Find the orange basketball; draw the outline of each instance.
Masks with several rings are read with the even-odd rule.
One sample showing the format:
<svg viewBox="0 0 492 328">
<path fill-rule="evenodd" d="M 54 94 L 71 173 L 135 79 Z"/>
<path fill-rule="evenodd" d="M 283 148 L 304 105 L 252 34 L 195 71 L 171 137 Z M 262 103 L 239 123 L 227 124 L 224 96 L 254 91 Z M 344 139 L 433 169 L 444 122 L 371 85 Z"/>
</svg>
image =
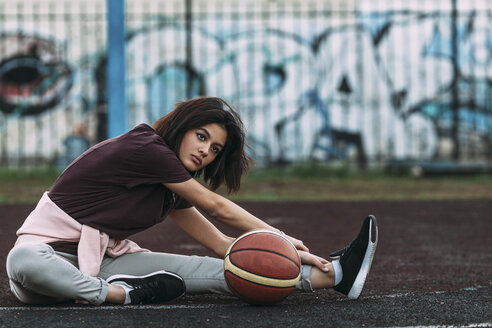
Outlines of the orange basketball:
<svg viewBox="0 0 492 328">
<path fill-rule="evenodd" d="M 271 305 L 282 301 L 293 291 L 300 278 L 301 263 L 300 258 L 293 244 L 286 238 L 280 234 L 271 231 L 261 230 L 255 230 L 242 235 L 236 239 L 227 252 L 224 261 L 224 273 L 225 279 L 232 293 L 246 302 L 256 305 Z"/>
</svg>

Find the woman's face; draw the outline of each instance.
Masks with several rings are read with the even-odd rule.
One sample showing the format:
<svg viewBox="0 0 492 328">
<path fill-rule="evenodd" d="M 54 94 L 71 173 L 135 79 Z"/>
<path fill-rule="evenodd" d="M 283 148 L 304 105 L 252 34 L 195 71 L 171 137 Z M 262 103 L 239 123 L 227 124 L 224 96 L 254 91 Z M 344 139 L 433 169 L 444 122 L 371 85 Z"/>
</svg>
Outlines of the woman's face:
<svg viewBox="0 0 492 328">
<path fill-rule="evenodd" d="M 187 170 L 192 172 L 197 171 L 205 167 L 213 161 L 224 147 L 227 137 L 227 131 L 220 125 L 216 123 L 212 123 L 187 131 L 185 134 L 181 142 L 179 153 L 179 158 Z"/>
</svg>

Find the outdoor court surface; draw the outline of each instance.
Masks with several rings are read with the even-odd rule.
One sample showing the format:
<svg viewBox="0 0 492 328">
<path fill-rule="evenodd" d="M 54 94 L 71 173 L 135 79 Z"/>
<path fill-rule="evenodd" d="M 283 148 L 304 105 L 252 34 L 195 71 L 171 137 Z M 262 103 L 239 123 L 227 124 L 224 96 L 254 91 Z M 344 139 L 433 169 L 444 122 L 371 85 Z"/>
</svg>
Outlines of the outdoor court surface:
<svg viewBox="0 0 492 328">
<path fill-rule="evenodd" d="M 15 232 L 35 205 L 0 205 L 0 240 L 1 244 L 0 275 L 0 327 L 364 327 L 492 327 L 492 201 L 456 201 L 346 202 L 241 203 L 246 209 L 287 233 L 302 239 L 314 253 L 326 256 L 332 251 L 344 247 L 357 235 L 363 218 L 370 213 L 377 215 L 379 227 L 379 242 L 372 268 L 360 300 L 351 301 L 330 289 L 312 293 L 294 293 L 279 305 L 267 307 L 250 306 L 232 297 L 205 295 L 186 296 L 167 304 L 140 306 L 119 306 L 105 305 L 98 307 L 69 303 L 45 307 L 24 305 L 16 300 L 9 290 L 5 269 L 6 256 L 15 239 Z M 153 250 L 188 254 L 211 255 L 174 226 L 170 219 L 152 229 L 131 238 L 142 246 Z M 236 236 L 237 231 L 225 230 Z"/>
</svg>

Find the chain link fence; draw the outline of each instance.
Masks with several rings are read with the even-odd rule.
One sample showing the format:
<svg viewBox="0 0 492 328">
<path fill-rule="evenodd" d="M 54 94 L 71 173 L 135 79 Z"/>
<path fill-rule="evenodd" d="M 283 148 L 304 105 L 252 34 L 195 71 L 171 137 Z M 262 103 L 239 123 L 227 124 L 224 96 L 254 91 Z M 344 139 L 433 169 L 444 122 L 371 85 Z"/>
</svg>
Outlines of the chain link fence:
<svg viewBox="0 0 492 328">
<path fill-rule="evenodd" d="M 145 1 L 127 0 L 126 5 L 126 94 L 129 129 L 142 122 L 149 124 L 172 109 L 175 102 L 188 98 L 204 95 L 223 97 L 239 110 L 248 129 L 248 143 L 258 164 L 273 165 L 310 160 L 326 162 L 356 163 L 361 167 L 408 161 L 491 163 L 492 156 L 492 3 L 486 0 L 394 1 L 301 1 L 149 0 Z M 0 166 L 31 167 L 44 164 L 62 168 L 85 149 L 107 137 L 106 90 L 106 4 L 104 0 L 68 1 L 40 0 L 14 0 L 0 2 Z"/>
</svg>

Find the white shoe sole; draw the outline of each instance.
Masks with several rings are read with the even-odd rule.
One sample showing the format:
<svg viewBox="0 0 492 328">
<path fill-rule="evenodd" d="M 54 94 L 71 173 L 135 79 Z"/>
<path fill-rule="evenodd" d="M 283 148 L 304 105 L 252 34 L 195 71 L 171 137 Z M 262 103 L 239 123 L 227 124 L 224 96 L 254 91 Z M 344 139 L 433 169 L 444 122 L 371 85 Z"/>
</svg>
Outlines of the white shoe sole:
<svg viewBox="0 0 492 328">
<path fill-rule="evenodd" d="M 360 295 L 364 286 L 367 276 L 370 270 L 373 259 L 376 249 L 378 241 L 378 231 L 377 222 L 375 217 L 373 217 L 370 223 L 369 230 L 369 240 L 368 244 L 362 265 L 352 287 L 347 295 L 349 299 L 357 299 Z M 373 229 L 372 225 L 375 224 L 375 242 L 372 242 L 371 234 Z"/>
<path fill-rule="evenodd" d="M 113 281 L 123 279 L 141 279 L 149 277 L 158 274 L 165 274 L 177 277 L 181 280 L 184 280 L 179 275 L 163 270 L 159 271 L 153 272 L 152 273 L 142 276 L 131 275 L 121 274 L 112 275 L 105 280 L 109 283 Z"/>
</svg>

